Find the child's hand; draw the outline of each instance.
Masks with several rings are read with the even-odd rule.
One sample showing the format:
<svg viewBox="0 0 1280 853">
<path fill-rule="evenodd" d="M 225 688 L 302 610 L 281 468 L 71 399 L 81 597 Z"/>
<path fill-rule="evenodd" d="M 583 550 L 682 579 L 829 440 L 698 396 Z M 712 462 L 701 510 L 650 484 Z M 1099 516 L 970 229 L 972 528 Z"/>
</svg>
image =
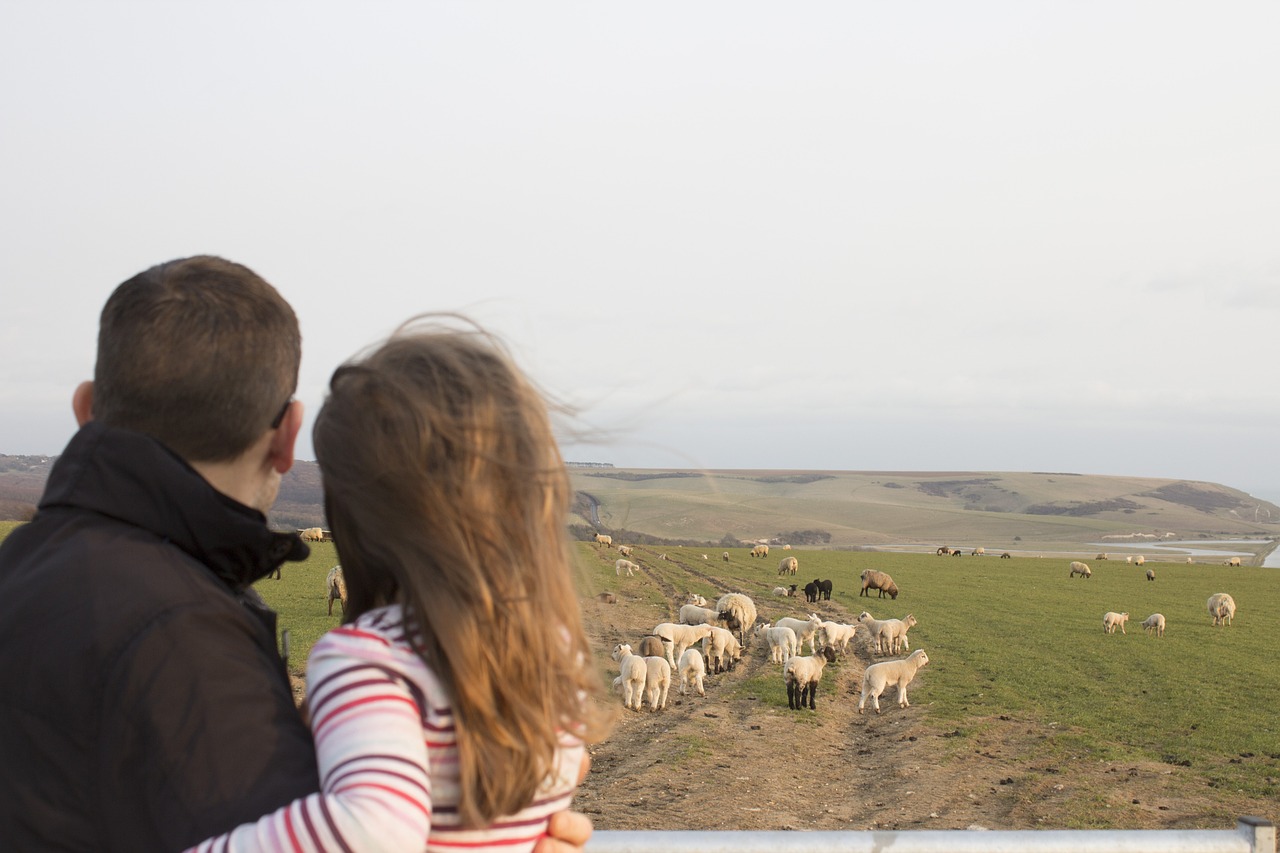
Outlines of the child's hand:
<svg viewBox="0 0 1280 853">
<path fill-rule="evenodd" d="M 589 818 L 583 813 L 572 811 L 564 811 L 552 815 L 549 821 L 546 835 L 538 841 L 534 848 L 534 853 L 580 853 L 593 830 L 593 826 Z"/>
</svg>

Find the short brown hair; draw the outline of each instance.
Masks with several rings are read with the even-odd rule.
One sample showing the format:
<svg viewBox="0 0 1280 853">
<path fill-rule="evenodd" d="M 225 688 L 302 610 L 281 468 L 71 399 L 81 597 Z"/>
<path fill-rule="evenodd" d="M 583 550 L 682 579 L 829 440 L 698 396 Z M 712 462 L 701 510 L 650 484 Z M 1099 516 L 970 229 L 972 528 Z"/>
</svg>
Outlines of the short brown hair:
<svg viewBox="0 0 1280 853">
<path fill-rule="evenodd" d="M 461 791 L 460 816 L 466 826 L 479 826 L 529 805 L 551 769 L 561 734 L 567 731 L 589 742 L 600 739 L 609 724 L 601 708 L 585 698 L 601 694 L 582 624 L 574 582 L 567 522 L 571 488 L 542 397 L 487 333 L 415 324 L 408 324 L 374 352 L 338 368 L 314 427 L 313 440 L 323 479 L 326 509 L 349 590 L 347 622 L 380 605 L 400 603 L 412 643 L 454 699 Z"/>
<path fill-rule="evenodd" d="M 94 382 L 93 417 L 105 423 L 147 433 L 190 461 L 215 462 L 236 458 L 270 427 L 296 388 L 301 352 L 301 337 L 295 312 L 273 287 L 245 266 L 212 256 L 194 256 L 154 266 L 117 286 L 101 313 Z"/>
</svg>

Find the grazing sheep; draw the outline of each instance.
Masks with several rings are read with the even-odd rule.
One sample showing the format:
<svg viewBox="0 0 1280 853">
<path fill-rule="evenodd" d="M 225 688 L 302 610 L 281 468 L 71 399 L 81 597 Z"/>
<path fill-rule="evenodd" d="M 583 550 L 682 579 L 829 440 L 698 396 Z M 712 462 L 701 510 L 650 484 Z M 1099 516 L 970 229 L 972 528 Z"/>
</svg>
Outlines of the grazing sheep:
<svg viewBox="0 0 1280 853">
<path fill-rule="evenodd" d="M 617 600 L 615 594 L 610 592 L 601 592 L 596 595 L 596 599 L 602 603 L 609 604 L 615 604 Z"/>
<path fill-rule="evenodd" d="M 672 676 L 672 667 L 664 657 L 656 656 L 643 658 L 646 665 L 646 678 L 644 688 L 644 693 L 651 711 L 656 711 L 664 709 Z"/>
<path fill-rule="evenodd" d="M 1193 564 L 1194 562 L 1193 558 L 1189 555 L 1186 559 L 1187 564 Z"/>
<path fill-rule="evenodd" d="M 620 545 L 616 548 L 619 554 L 624 557 L 630 557 L 632 554 L 632 546 Z"/>
<path fill-rule="evenodd" d="M 1119 613 L 1109 611 L 1103 615 L 1102 621 L 1104 632 L 1112 635 L 1118 626 L 1122 634 L 1126 633 L 1125 628 L 1125 624 L 1129 616 L 1128 612 Z"/>
<path fill-rule="evenodd" d="M 1164 634 L 1166 622 L 1165 617 L 1159 613 L 1153 613 L 1142 622 L 1142 626 L 1147 633 L 1161 638 Z"/>
<path fill-rule="evenodd" d="M 1209 597 L 1207 604 L 1208 612 L 1213 618 L 1213 625 L 1229 625 L 1236 612 L 1236 605 L 1232 596 L 1226 593 L 1217 593 Z"/>
<path fill-rule="evenodd" d="M 702 640 L 702 648 L 708 669 L 717 674 L 726 670 L 731 670 L 742 657 L 742 646 L 732 632 L 724 628 L 713 626 L 710 635 Z"/>
<path fill-rule="evenodd" d="M 862 714 L 868 698 L 871 699 L 876 713 L 880 714 L 879 698 L 888 687 L 896 685 L 898 689 L 898 705 L 903 708 L 910 706 L 907 698 L 907 687 L 914 678 L 919 669 L 929 662 L 927 654 L 921 649 L 902 659 L 877 663 L 868 666 L 863 674 L 861 695 L 857 713 Z"/>
<path fill-rule="evenodd" d="M 608 548 L 612 547 L 612 540 L 611 536 L 602 534 L 595 534 L 595 542 Z"/>
<path fill-rule="evenodd" d="M 649 635 L 641 639 L 636 652 L 643 657 L 658 656 L 660 657 L 665 655 L 665 648 L 662 639 L 654 635 Z"/>
<path fill-rule="evenodd" d="M 985 548 L 980 546 L 975 548 L 974 548 L 971 555 L 974 556 L 981 556 L 985 555 Z"/>
<path fill-rule="evenodd" d="M 789 627 L 794 631 L 797 638 L 797 654 L 804 642 L 808 641 L 811 654 L 817 654 L 816 632 L 821 626 L 823 620 L 815 614 L 810 614 L 807 620 L 802 620 L 791 617 L 782 617 L 773 624 L 779 627 Z"/>
<path fill-rule="evenodd" d="M 815 602 L 818 600 L 819 592 L 816 581 L 805 584 L 804 591 L 806 602 Z"/>
<path fill-rule="evenodd" d="M 1132 557 L 1130 556 L 1126 556 L 1125 559 L 1126 563 L 1132 563 Z"/>
<path fill-rule="evenodd" d="M 713 626 L 709 625 L 689 625 L 666 622 L 658 624 L 654 629 L 652 633 L 663 641 L 665 657 L 670 667 L 674 667 L 676 661 L 686 648 L 703 639 L 711 634 Z"/>
<path fill-rule="evenodd" d="M 1154 581 L 1155 577 L 1155 573 L 1153 569 L 1147 569 L 1145 573 L 1146 579 L 1149 581 Z"/>
<path fill-rule="evenodd" d="M 332 605 L 335 600 L 340 601 L 341 612 L 345 614 L 348 597 L 344 574 L 341 565 L 335 565 L 329 572 L 326 579 L 326 590 L 328 601 L 328 614 L 332 616 Z"/>
<path fill-rule="evenodd" d="M 917 624 L 917 620 L 911 613 L 902 619 L 891 619 L 880 621 L 878 625 L 878 645 L 885 650 L 885 654 L 897 654 L 904 650 L 909 650 L 909 642 L 907 638 L 907 633 L 910 628 Z"/>
<path fill-rule="evenodd" d="M 323 529 L 318 527 L 313 527 L 300 530 L 299 532 L 300 538 L 304 541 L 324 541 L 324 536 Z"/>
<path fill-rule="evenodd" d="M 947 546 L 940 546 L 936 551 L 936 555 L 943 556 L 949 556 L 952 550 Z"/>
<path fill-rule="evenodd" d="M 1003 552 L 1000 556 L 1001 559 L 1011 558 L 1011 553 L 1007 551 Z"/>
<path fill-rule="evenodd" d="M 614 687 L 621 689 L 625 708 L 639 711 L 648 675 L 648 670 L 645 658 L 633 653 L 629 644 L 619 644 L 614 648 L 611 658 L 620 664 L 620 675 L 613 682 Z"/>
<path fill-rule="evenodd" d="M 1069 577 L 1073 577 L 1078 574 L 1086 579 L 1090 577 L 1092 573 L 1090 567 L 1085 563 L 1078 561 L 1072 561 L 1070 564 L 1070 570 Z"/>
<path fill-rule="evenodd" d="M 951 556 L 956 557 L 964 556 L 962 550 L 958 549 L 953 549 Z"/>
<path fill-rule="evenodd" d="M 695 593 L 689 593 L 685 603 L 694 604 L 701 607 L 706 607 L 708 602 L 706 598 L 699 594 Z"/>
<path fill-rule="evenodd" d="M 789 544 L 784 544 L 783 547 L 784 550 L 791 550 L 792 546 Z"/>
<path fill-rule="evenodd" d="M 823 621 L 820 628 L 823 646 L 838 647 L 840 652 L 847 652 L 848 644 L 856 635 L 857 624 L 847 624 L 830 621 Z"/>
<path fill-rule="evenodd" d="M 725 562 L 730 562 L 730 555 L 728 551 L 724 551 L 722 554 L 722 560 Z"/>
<path fill-rule="evenodd" d="M 768 545 L 762 544 L 757 544 L 752 549 L 750 553 L 750 557 L 768 557 L 769 548 Z"/>
<path fill-rule="evenodd" d="M 897 585 L 889 575 L 878 570 L 866 569 L 861 574 L 861 589 L 860 596 L 864 595 L 869 597 L 868 589 L 875 589 L 879 591 L 878 597 L 883 598 L 887 592 L 895 601 L 899 591 Z"/>
<path fill-rule="evenodd" d="M 1231 557 L 1223 564 L 1232 567 L 1238 567 L 1242 566 L 1242 561 L 1240 557 Z"/>
<path fill-rule="evenodd" d="M 828 579 L 821 580 L 815 579 L 814 583 L 817 584 L 819 594 L 822 600 L 830 600 L 833 586 L 832 581 Z"/>
<path fill-rule="evenodd" d="M 1140 566 L 1144 565 L 1146 561 L 1144 556 L 1140 555 L 1134 557 L 1134 564 Z"/>
<path fill-rule="evenodd" d="M 719 625 L 720 617 L 718 611 L 692 604 L 685 604 L 680 608 L 678 622 L 688 625 L 698 625 L 702 624 L 713 625 Z"/>
<path fill-rule="evenodd" d="M 715 607 L 726 627 L 737 634 L 739 642 L 745 645 L 747 632 L 753 630 L 757 617 L 757 610 L 751 598 L 743 593 L 728 593 L 718 600 Z"/>
<path fill-rule="evenodd" d="M 696 648 L 688 648 L 681 656 L 677 669 L 680 679 L 680 695 L 686 695 L 688 686 L 694 686 L 699 696 L 705 696 L 704 681 L 706 669 L 702 654 Z"/>
<path fill-rule="evenodd" d="M 787 659 L 799 653 L 799 642 L 793 628 L 772 626 L 768 623 L 762 623 L 755 628 L 757 635 L 763 637 L 770 651 L 770 662 L 785 663 Z"/>
<path fill-rule="evenodd" d="M 634 576 L 635 571 L 640 569 L 639 565 L 631 561 L 624 558 L 620 558 L 615 561 L 615 571 L 616 575 L 620 576 L 625 572 L 628 577 Z"/>
<path fill-rule="evenodd" d="M 798 574 L 798 559 L 793 556 L 783 557 L 779 564 L 778 573 L 779 576 L 787 574 L 794 575 Z"/>
<path fill-rule="evenodd" d="M 1096 561 L 1105 561 L 1109 559 L 1108 555 L 1105 553 L 1098 553 L 1095 558 Z"/>
<path fill-rule="evenodd" d="M 787 687 L 789 707 L 794 710 L 804 709 L 806 702 L 811 710 L 816 709 L 816 689 L 826 664 L 836 660 L 836 651 L 830 647 L 825 648 L 811 656 L 793 656 L 784 663 L 784 680 Z"/>
</svg>

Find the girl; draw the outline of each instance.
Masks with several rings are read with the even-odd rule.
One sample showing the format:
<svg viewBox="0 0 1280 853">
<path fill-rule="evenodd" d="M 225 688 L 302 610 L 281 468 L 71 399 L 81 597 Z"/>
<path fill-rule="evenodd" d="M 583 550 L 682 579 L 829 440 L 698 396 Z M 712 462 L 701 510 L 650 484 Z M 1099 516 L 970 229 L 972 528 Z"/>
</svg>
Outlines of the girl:
<svg viewBox="0 0 1280 853">
<path fill-rule="evenodd" d="M 600 740 L 608 723 L 590 658 L 571 575 L 566 522 L 571 490 L 542 398 L 492 339 L 474 327 L 462 331 L 410 322 L 378 349 L 337 369 L 312 435 L 323 478 L 326 511 L 348 586 L 349 606 L 343 625 L 317 642 L 308 661 L 308 702 L 323 790 L 201 845 L 198 850 L 532 850 L 553 814 L 567 808 L 578 779 L 584 744 Z"/>
</svg>

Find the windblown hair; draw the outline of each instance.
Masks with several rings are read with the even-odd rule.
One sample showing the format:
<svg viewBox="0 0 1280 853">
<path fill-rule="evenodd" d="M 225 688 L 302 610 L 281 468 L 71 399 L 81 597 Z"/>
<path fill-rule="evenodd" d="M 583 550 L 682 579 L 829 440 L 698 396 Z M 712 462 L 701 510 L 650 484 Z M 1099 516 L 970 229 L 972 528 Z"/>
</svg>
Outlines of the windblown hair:
<svg viewBox="0 0 1280 853">
<path fill-rule="evenodd" d="M 474 326 L 458 331 L 417 317 L 375 350 L 338 368 L 313 430 L 314 445 L 323 478 L 326 512 L 348 584 L 348 623 L 372 608 L 395 602 L 403 607 L 409 640 L 453 697 L 459 755 L 462 822 L 479 827 L 528 805 L 553 768 L 560 737 L 566 732 L 589 743 L 603 738 L 610 718 L 599 698 L 602 687 L 592 665 L 571 572 L 572 553 L 566 524 L 571 489 L 543 399 L 492 338 Z"/>
<path fill-rule="evenodd" d="M 297 318 L 290 306 L 271 285 L 244 266 L 214 256 L 196 256 L 156 265 L 119 285 L 108 299 L 101 314 L 94 382 L 93 417 L 105 423 L 150 434 L 189 461 L 214 462 L 231 460 L 251 446 L 269 427 L 279 425 L 276 419 L 296 388 L 301 352 L 301 339 Z"/>
</svg>

